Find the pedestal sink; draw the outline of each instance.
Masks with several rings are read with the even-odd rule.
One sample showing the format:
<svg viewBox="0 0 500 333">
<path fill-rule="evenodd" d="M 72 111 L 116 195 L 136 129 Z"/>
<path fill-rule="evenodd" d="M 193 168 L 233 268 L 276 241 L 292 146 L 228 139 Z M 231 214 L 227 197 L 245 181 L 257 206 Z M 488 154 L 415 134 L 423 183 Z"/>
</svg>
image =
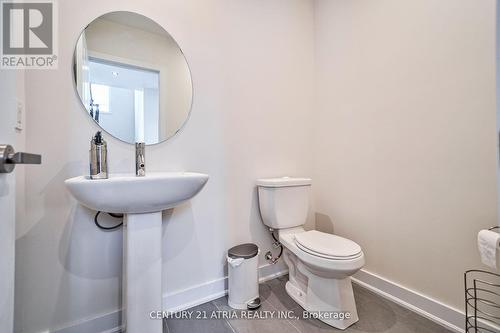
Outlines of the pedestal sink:
<svg viewBox="0 0 500 333">
<path fill-rule="evenodd" d="M 124 213 L 124 260 L 123 275 L 125 318 L 125 324 L 127 333 L 162 333 L 162 324 L 161 320 L 150 319 L 150 312 L 162 310 L 162 246 L 161 242 L 162 234 L 162 210 L 171 208 L 193 197 L 204 187 L 209 178 L 206 174 L 181 172 L 182 173 L 149 173 L 144 177 L 137 177 L 133 175 L 111 175 L 109 179 L 91 181 L 90 177 L 82 176 L 66 180 L 65 184 L 72 195 L 83 205 L 93 210 L 111 213 Z"/>
</svg>

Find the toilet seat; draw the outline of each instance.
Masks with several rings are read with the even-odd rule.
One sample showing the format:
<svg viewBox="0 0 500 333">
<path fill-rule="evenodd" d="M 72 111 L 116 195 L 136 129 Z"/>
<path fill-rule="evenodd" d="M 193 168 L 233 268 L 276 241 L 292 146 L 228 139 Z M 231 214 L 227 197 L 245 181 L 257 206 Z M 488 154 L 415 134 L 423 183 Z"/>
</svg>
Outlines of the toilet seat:
<svg viewBox="0 0 500 333">
<path fill-rule="evenodd" d="M 335 235 L 321 232 L 314 230 L 304 232 L 295 234 L 294 240 L 298 248 L 303 251 L 315 256 L 333 260 L 349 260 L 357 258 L 363 254 L 360 246 L 351 240 Z"/>
</svg>

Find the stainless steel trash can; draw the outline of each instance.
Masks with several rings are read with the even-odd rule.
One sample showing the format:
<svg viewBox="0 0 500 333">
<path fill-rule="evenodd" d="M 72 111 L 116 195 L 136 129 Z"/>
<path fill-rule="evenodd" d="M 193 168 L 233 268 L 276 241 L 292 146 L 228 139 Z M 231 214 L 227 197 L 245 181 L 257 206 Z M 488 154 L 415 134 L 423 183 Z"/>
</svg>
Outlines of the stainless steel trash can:
<svg viewBox="0 0 500 333">
<path fill-rule="evenodd" d="M 227 256 L 228 266 L 228 303 L 232 308 L 239 309 L 257 309 L 260 305 L 258 275 L 258 257 L 259 249 L 257 245 L 251 243 L 248 243 L 235 246 L 228 250 Z"/>
</svg>

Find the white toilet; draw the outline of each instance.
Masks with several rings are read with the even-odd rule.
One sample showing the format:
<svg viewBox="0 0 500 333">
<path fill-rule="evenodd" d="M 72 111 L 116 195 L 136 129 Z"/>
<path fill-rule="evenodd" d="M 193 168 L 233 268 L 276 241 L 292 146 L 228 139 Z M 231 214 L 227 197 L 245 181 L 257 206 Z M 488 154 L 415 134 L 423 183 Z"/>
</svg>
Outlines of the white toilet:
<svg viewBox="0 0 500 333">
<path fill-rule="evenodd" d="M 278 231 L 279 241 L 284 247 L 283 257 L 289 269 L 289 280 L 286 284 L 287 293 L 303 308 L 322 321 L 336 328 L 345 329 L 359 320 L 358 318 L 350 276 L 362 268 L 365 262 L 363 253 L 360 246 L 352 241 L 338 236 L 317 231 L 305 231 L 302 226 L 306 223 L 309 206 L 309 194 L 311 186 L 311 178 L 279 178 L 261 179 L 257 181 L 260 212 L 265 225 Z"/>
</svg>

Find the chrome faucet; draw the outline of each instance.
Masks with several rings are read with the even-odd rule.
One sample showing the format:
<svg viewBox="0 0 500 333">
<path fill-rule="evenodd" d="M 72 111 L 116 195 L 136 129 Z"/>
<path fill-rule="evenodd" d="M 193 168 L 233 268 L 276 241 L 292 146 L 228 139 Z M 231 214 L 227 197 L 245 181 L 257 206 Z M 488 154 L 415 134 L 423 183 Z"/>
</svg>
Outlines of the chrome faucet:
<svg viewBox="0 0 500 333">
<path fill-rule="evenodd" d="M 140 177 L 145 176 L 146 171 L 145 162 L 145 143 L 136 143 L 135 145 L 136 151 L 135 149 L 136 165 L 136 176 Z"/>
</svg>

